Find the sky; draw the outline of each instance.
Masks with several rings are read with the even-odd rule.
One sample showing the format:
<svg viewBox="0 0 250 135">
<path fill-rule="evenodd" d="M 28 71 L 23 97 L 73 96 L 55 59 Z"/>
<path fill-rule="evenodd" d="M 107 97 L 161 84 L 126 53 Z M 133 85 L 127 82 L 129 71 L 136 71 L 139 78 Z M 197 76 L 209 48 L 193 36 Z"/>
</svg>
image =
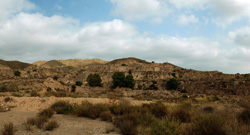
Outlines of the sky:
<svg viewBox="0 0 250 135">
<path fill-rule="evenodd" d="M 149 61 L 162 62 L 169 62 L 173 64 L 184 68 L 205 71 L 220 71 L 224 73 L 250 73 L 250 0 L 0 0 L 0 59 L 9 60 L 17 60 L 30 63 L 41 60 L 68 59 L 72 59 L 76 58 L 85 59 L 97 58 L 105 60 L 112 60 L 120 58 L 134 57 Z"/>
</svg>

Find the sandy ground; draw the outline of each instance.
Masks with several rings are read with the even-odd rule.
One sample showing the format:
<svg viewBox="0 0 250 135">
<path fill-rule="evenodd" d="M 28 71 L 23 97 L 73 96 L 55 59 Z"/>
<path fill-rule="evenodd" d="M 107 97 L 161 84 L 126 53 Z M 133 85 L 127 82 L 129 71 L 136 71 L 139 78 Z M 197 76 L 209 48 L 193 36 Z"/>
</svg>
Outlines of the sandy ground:
<svg viewBox="0 0 250 135">
<path fill-rule="evenodd" d="M 40 109 L 41 110 L 47 108 L 57 101 L 62 100 L 67 101 L 71 103 L 80 103 L 87 100 L 92 103 L 108 103 L 112 102 L 108 99 L 102 98 L 73 98 L 67 97 L 63 98 L 49 97 L 42 98 L 38 97 L 11 97 L 12 101 L 4 102 L 5 97 L 0 97 L 0 106 L 11 107 L 11 110 L 6 112 L 0 112 L 0 128 L 2 128 L 4 124 L 11 122 L 15 125 L 16 135 L 94 135 L 107 134 L 107 129 L 113 129 L 116 130 L 108 134 L 119 134 L 119 130 L 115 128 L 112 123 L 105 122 L 98 120 L 93 120 L 86 118 L 81 118 L 68 115 L 61 115 L 55 114 L 51 120 L 56 120 L 60 126 L 52 132 L 46 131 L 39 129 L 34 126 L 31 131 L 27 131 L 25 127 L 25 123 L 28 118 L 36 116 Z M 119 101 L 129 102 L 134 105 L 139 105 L 143 103 L 149 103 L 149 101 L 131 101 L 128 99 L 124 99 Z"/>
</svg>

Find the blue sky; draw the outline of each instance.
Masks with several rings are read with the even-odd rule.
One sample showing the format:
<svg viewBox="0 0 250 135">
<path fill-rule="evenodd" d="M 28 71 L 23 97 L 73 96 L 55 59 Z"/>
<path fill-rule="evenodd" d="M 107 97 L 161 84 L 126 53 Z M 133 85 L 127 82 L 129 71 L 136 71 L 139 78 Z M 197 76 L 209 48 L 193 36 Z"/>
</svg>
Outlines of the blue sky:
<svg viewBox="0 0 250 135">
<path fill-rule="evenodd" d="M 163 62 L 169 62 L 182 67 L 210 71 L 217 70 L 226 73 L 250 73 L 250 64 L 249 60 L 250 56 L 250 2 L 247 0 L 148 0 L 76 0 L 72 1 L 60 0 L 0 0 L 0 59 L 11 60 L 18 60 L 31 63 L 40 60 L 65 59 L 82 58 L 80 59 L 99 58 L 105 60 L 111 60 L 126 57 L 136 57 L 150 61 Z"/>
</svg>

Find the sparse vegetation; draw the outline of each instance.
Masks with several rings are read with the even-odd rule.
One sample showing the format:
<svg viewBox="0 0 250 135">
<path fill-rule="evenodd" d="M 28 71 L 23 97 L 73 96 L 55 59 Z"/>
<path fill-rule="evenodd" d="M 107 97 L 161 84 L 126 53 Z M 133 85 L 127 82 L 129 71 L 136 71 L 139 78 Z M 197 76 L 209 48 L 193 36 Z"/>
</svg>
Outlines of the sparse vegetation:
<svg viewBox="0 0 250 135">
<path fill-rule="evenodd" d="M 99 74 L 90 74 L 87 79 L 87 81 L 89 85 L 89 86 L 94 87 L 101 87 L 102 85 L 101 81 L 102 82 L 101 78 Z"/>
<path fill-rule="evenodd" d="M 80 81 L 76 81 L 75 84 L 77 86 L 82 86 L 84 84 Z"/>
<path fill-rule="evenodd" d="M 54 114 L 54 110 L 50 108 L 46 108 L 48 109 L 45 109 L 39 112 L 38 115 L 42 117 L 51 118 Z"/>
<path fill-rule="evenodd" d="M 65 101 L 58 101 L 54 103 L 51 107 L 52 111 L 53 110 L 58 114 L 67 114 L 73 112 L 73 106 L 67 102 Z"/>
<path fill-rule="evenodd" d="M 172 120 L 171 121 L 166 119 L 165 120 L 157 121 L 152 124 L 151 133 L 151 135 L 180 135 L 181 131 L 180 133 L 180 123 L 178 121 Z"/>
<path fill-rule="evenodd" d="M 51 121 L 45 126 L 45 130 L 50 131 L 54 130 L 54 129 L 59 127 L 59 125 L 57 121 Z"/>
<path fill-rule="evenodd" d="M 2 130 L 1 131 L 2 135 L 14 135 L 15 133 L 14 124 L 13 123 L 9 123 L 4 125 Z"/>
<path fill-rule="evenodd" d="M 171 116 L 171 119 L 175 120 L 179 120 L 180 122 L 184 122 L 184 123 L 192 121 L 191 120 L 191 116 L 190 112 L 189 112 L 186 110 L 182 108 L 179 108 L 177 109 L 172 112 L 170 116 Z"/>
</svg>

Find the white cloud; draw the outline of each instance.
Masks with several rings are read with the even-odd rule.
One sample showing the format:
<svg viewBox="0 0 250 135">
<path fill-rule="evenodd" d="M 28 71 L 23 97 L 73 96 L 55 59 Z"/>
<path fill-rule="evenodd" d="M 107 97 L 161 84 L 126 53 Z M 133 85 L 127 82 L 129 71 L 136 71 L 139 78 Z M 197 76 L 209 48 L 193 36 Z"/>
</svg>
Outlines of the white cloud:
<svg viewBox="0 0 250 135">
<path fill-rule="evenodd" d="M 168 6 L 166 1 L 164 0 L 110 0 L 114 7 L 113 11 L 112 12 L 114 15 L 121 16 L 125 18 L 125 20 L 134 21 L 138 20 L 151 19 L 152 22 L 159 22 L 170 13 L 170 9 Z"/>
<path fill-rule="evenodd" d="M 188 15 L 190 16 L 185 15 L 181 15 L 178 19 L 177 22 L 178 24 L 183 25 L 187 25 L 191 23 L 198 23 L 199 22 L 199 18 L 198 18 L 193 15 Z"/>
<path fill-rule="evenodd" d="M 0 20 L 6 18 L 4 17 L 9 17 L 9 16 L 24 10 L 28 10 L 36 8 L 34 7 L 36 6 L 32 3 L 28 1 L 30 0 L 0 0 Z"/>
<path fill-rule="evenodd" d="M 176 8 L 181 9 L 185 8 L 186 9 L 205 9 L 207 5 L 208 0 L 170 0 L 168 1 L 176 7 Z"/>
<path fill-rule="evenodd" d="M 231 32 L 229 32 L 229 37 L 236 45 L 240 45 L 246 47 L 250 47 L 250 27 L 245 27 L 241 28 Z"/>
</svg>

